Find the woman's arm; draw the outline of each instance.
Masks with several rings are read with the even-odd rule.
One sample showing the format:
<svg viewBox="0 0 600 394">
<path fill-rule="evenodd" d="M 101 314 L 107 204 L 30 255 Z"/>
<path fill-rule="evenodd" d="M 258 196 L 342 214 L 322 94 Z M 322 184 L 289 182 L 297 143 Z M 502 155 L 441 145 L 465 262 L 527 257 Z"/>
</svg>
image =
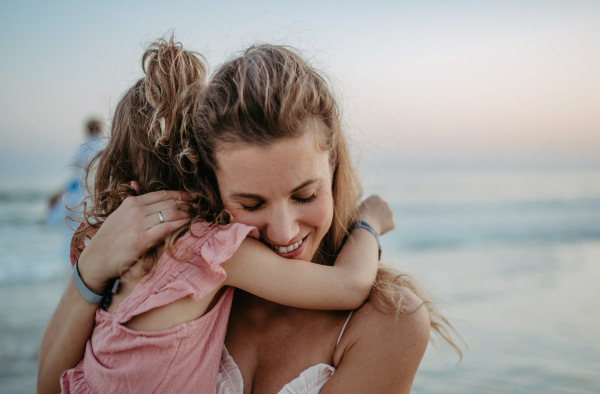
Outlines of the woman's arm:
<svg viewBox="0 0 600 394">
<path fill-rule="evenodd" d="M 78 266 L 81 277 L 87 286 L 96 293 L 102 293 L 106 283 L 127 270 L 145 250 L 171 232 L 189 221 L 189 214 L 182 210 L 178 211 L 177 199 L 192 201 L 196 199 L 187 193 L 161 191 L 137 197 L 130 197 L 107 219 L 89 243 L 80 257 Z M 60 393 L 59 379 L 65 370 L 75 367 L 83 357 L 86 343 L 93 329 L 97 305 L 88 303 L 79 293 L 71 281 L 67 288 L 45 330 L 40 349 L 37 389 L 38 393 Z M 165 222 L 159 223 L 157 211 L 162 211 Z M 134 181 L 131 186 L 137 187 Z"/>
<path fill-rule="evenodd" d="M 94 327 L 94 316 L 98 305 L 88 303 L 79 293 L 72 281 L 70 281 L 56 309 L 47 326 L 43 336 L 40 350 L 37 389 L 38 393 L 60 393 L 60 376 L 68 369 L 75 367 L 83 357 L 86 343 Z"/>
<path fill-rule="evenodd" d="M 263 244 L 250 238 L 246 239 L 232 257 L 222 265 L 228 275 L 225 284 L 239 288 L 271 301 L 298 308 L 328 310 L 347 310 L 359 308 L 369 295 L 376 275 L 378 263 L 378 244 L 373 234 L 362 228 L 356 228 L 351 233 L 349 239 L 342 248 L 333 266 L 320 265 L 296 259 L 286 259 L 276 254 Z M 371 196 L 360 205 L 358 218 L 371 224 L 380 235 L 394 228 L 391 211 L 387 203 L 377 196 Z"/>
</svg>

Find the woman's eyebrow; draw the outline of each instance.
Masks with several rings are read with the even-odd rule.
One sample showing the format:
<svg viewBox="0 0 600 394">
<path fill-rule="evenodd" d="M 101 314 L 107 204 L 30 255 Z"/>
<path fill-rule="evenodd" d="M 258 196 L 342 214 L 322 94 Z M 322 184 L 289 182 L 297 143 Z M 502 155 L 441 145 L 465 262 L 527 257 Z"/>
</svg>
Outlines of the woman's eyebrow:
<svg viewBox="0 0 600 394">
<path fill-rule="evenodd" d="M 234 193 L 230 195 L 230 198 L 248 198 L 252 199 L 265 200 L 265 198 L 264 197 L 257 194 L 245 193 L 239 192 L 241 193 Z M 311 179 L 304 182 L 295 188 L 290 192 L 292 194 L 306 187 L 322 180 L 321 178 L 314 178 L 316 179 Z"/>
<path fill-rule="evenodd" d="M 230 194 L 230 198 L 246 198 L 253 199 L 264 200 L 265 198 L 259 195 L 246 193 L 232 193 L 234 194 Z"/>
<path fill-rule="evenodd" d="M 291 195 L 292 194 L 312 184 L 323 180 L 320 178 L 317 178 L 306 181 L 291 191 Z"/>
</svg>

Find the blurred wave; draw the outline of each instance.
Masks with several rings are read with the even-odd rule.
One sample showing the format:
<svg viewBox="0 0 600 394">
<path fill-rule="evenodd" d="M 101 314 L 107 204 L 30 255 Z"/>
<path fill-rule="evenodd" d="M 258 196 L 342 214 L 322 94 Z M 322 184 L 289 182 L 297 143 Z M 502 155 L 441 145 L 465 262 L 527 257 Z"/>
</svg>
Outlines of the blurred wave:
<svg viewBox="0 0 600 394">
<path fill-rule="evenodd" d="M 48 204 L 51 193 L 46 190 L 20 191 L 16 190 L 0 191 L 0 250 L 0 285 L 7 284 L 41 282 L 55 279 L 67 275 L 69 265 L 61 256 L 61 247 L 66 236 L 61 234 L 57 228 L 52 226 L 46 226 L 44 222 Z"/>
<path fill-rule="evenodd" d="M 462 248 L 474 246 L 491 245 L 524 244 L 533 242 L 540 243 L 582 241 L 600 238 L 600 198 L 584 198 L 579 199 L 494 202 L 399 204 L 391 205 L 398 224 L 392 241 L 388 242 L 390 246 L 398 250 L 449 248 Z"/>
</svg>

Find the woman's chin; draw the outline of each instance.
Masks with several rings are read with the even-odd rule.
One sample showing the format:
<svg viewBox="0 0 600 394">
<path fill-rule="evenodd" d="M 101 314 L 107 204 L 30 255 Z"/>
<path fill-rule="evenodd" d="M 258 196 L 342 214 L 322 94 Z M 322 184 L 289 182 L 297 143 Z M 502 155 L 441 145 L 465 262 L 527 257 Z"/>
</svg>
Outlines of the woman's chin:
<svg viewBox="0 0 600 394">
<path fill-rule="evenodd" d="M 317 248 L 314 244 L 311 234 L 304 240 L 303 245 L 302 244 L 303 249 L 301 253 L 297 256 L 292 258 L 307 261 L 309 262 L 313 260 L 314 256 L 317 252 Z"/>
<path fill-rule="evenodd" d="M 313 247 L 313 243 L 309 241 L 308 240 L 305 244 L 303 243 L 304 248 L 302 252 L 296 257 L 293 258 L 295 259 L 307 261 L 309 262 L 313 260 L 313 258 L 317 251 L 315 247 Z"/>
</svg>

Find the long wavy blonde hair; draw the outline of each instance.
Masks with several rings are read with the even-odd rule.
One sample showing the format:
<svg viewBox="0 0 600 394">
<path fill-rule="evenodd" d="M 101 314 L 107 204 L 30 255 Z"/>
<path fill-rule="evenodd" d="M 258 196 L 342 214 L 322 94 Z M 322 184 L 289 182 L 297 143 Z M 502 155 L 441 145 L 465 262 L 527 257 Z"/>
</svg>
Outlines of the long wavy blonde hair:
<svg viewBox="0 0 600 394">
<path fill-rule="evenodd" d="M 194 133 L 202 158 L 215 171 L 218 165 L 215 155 L 219 143 L 240 143 L 266 145 L 278 139 L 298 137 L 304 123 L 310 119 L 317 119 L 327 126 L 317 128 L 323 132 L 321 149 L 328 151 L 333 172 L 333 198 L 334 202 L 333 223 L 320 245 L 319 251 L 326 262 L 332 265 L 348 234 L 348 230 L 356 218 L 358 203 L 362 192 L 357 174 L 351 163 L 349 149 L 342 127 L 340 110 L 328 79 L 304 60 L 293 48 L 273 45 L 257 45 L 249 48 L 244 53 L 220 66 L 203 91 L 200 104 L 196 110 L 194 118 Z M 432 330 L 462 356 L 462 352 L 453 337 L 460 338 L 452 326 L 427 297 L 415 280 L 385 265 L 380 265 L 370 298 L 374 306 L 382 312 L 399 315 L 413 313 L 423 305 L 428 311 Z M 422 300 L 422 304 L 415 306 L 408 303 L 401 294 L 400 288 L 408 288 Z"/>
<path fill-rule="evenodd" d="M 225 63 L 209 78 L 207 65 L 200 55 L 184 50 L 171 36 L 170 40 L 161 39 L 151 45 L 142 58 L 142 66 L 146 75 L 127 92 L 116 108 L 109 144 L 98 156 L 90 204 L 84 204 L 84 220 L 90 228 L 98 228 L 107 216 L 114 212 L 126 197 L 137 193 L 127 185 L 132 180 L 138 180 L 142 194 L 158 190 L 183 190 L 199 194 L 199 207 L 192 212 L 195 216 L 191 224 L 166 237 L 167 250 L 172 253 L 176 240 L 196 222 L 226 223 L 228 216 L 223 209 L 215 172 L 217 168 L 216 153 L 219 144 L 235 142 L 264 145 L 282 138 L 298 137 L 306 120 L 316 119 L 323 123 L 321 148 L 329 153 L 333 176 L 334 219 L 318 250 L 327 264 L 332 264 L 348 235 L 348 230 L 356 218 L 357 208 L 362 192 L 357 175 L 351 163 L 349 149 L 341 124 L 340 108 L 327 78 L 307 63 L 293 48 L 273 45 L 252 46 L 240 55 Z M 462 355 L 461 351 L 452 335 L 457 333 L 412 278 L 384 265 L 380 265 L 370 298 L 374 306 L 382 312 L 399 315 L 412 313 L 424 306 L 429 313 L 431 330 Z M 408 303 L 401 295 L 401 288 L 408 288 L 423 301 L 418 307 Z M 147 272 L 151 271 L 156 262 L 156 246 L 142 256 Z M 86 237 L 86 229 L 76 231 L 76 237 Z M 92 173 L 93 161 L 88 168 L 88 174 Z"/>
</svg>

